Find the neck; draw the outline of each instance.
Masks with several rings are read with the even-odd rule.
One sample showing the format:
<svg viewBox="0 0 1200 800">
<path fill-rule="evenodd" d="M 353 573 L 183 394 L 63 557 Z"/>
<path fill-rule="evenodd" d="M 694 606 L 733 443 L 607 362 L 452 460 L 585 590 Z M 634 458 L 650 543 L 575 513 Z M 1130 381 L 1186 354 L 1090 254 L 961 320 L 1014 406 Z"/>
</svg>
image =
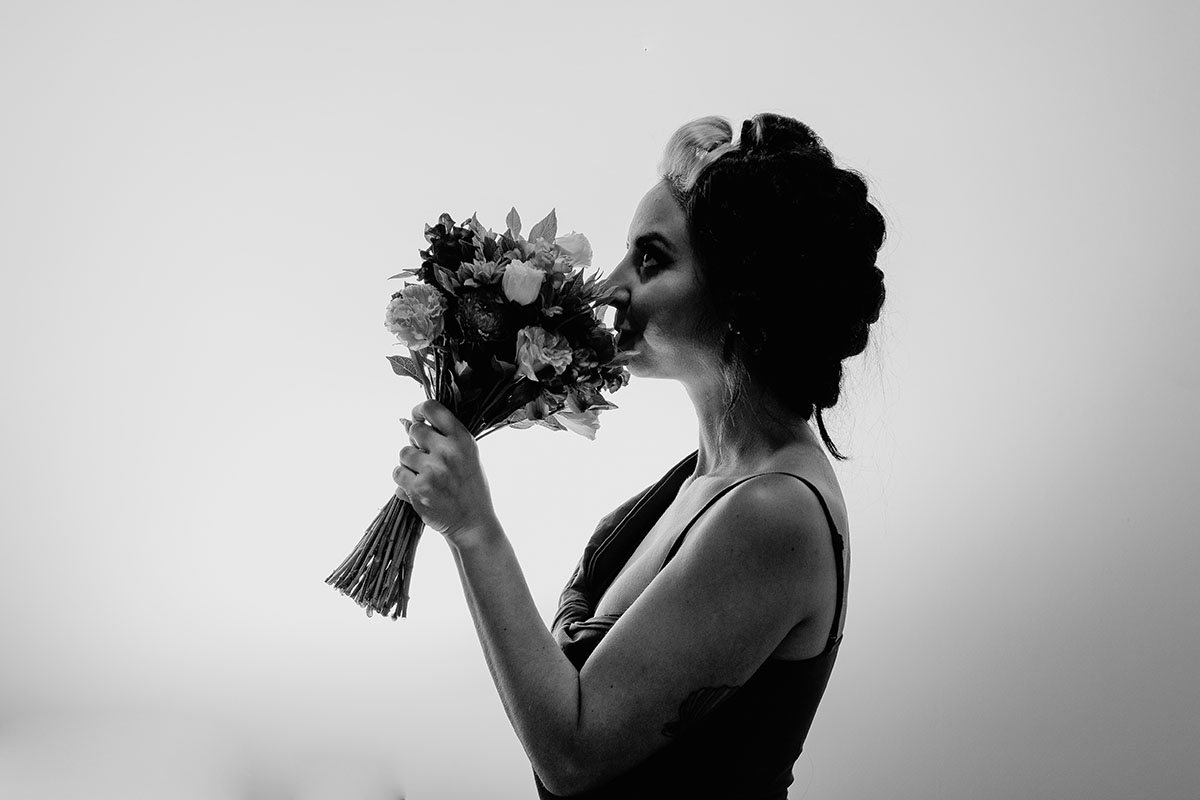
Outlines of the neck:
<svg viewBox="0 0 1200 800">
<path fill-rule="evenodd" d="M 695 407 L 699 428 L 698 458 L 694 477 L 737 475 L 757 471 L 769 457 L 785 447 L 815 441 L 813 432 L 807 423 L 753 383 L 747 385 L 738 401 L 730 409 L 728 396 L 722 381 L 711 380 L 701 383 L 684 384 Z"/>
</svg>

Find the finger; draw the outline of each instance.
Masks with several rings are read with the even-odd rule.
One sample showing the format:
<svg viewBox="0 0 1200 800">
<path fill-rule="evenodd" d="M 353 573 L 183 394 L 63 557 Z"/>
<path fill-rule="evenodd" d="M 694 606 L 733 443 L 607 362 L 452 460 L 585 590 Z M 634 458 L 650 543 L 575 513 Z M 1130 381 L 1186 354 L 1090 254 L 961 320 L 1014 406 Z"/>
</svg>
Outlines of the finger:
<svg viewBox="0 0 1200 800">
<path fill-rule="evenodd" d="M 414 446 L 407 445 L 400 449 L 399 456 L 400 466 L 406 468 L 415 474 L 419 474 L 424 466 L 428 457 L 426 453 Z"/>
<path fill-rule="evenodd" d="M 431 452 L 433 446 L 435 446 L 438 439 L 445 438 L 428 424 L 421 422 L 414 422 L 409 428 L 408 434 L 411 442 L 417 447 L 427 453 Z"/>
<path fill-rule="evenodd" d="M 429 424 L 431 428 L 438 429 L 429 423 L 424 409 L 425 403 L 421 403 L 414 407 L 411 412 L 413 420 L 406 426 L 407 430 L 411 431 L 411 426 L 420 423 Z"/>
<path fill-rule="evenodd" d="M 460 430 L 465 430 L 462 424 L 452 412 L 442 404 L 434 400 L 426 400 L 414 407 L 413 412 L 414 420 L 424 421 L 440 433 L 449 437 Z"/>
<path fill-rule="evenodd" d="M 397 464 L 392 471 L 392 477 L 394 482 L 399 486 L 404 482 L 405 476 L 415 474 L 409 468 L 402 464 Z"/>
<path fill-rule="evenodd" d="M 414 474 L 402 466 L 397 466 L 393 471 L 393 477 L 397 484 L 394 494 L 399 500 L 412 504 L 412 498 L 410 492 L 408 482 Z"/>
</svg>

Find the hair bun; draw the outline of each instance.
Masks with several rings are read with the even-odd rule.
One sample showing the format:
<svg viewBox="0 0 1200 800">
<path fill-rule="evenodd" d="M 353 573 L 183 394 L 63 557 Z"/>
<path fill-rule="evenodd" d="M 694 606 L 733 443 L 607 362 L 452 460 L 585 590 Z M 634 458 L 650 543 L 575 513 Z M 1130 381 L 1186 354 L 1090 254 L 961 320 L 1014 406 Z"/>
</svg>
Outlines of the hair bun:
<svg viewBox="0 0 1200 800">
<path fill-rule="evenodd" d="M 844 360 L 859 354 L 866 348 L 870 328 L 879 318 L 886 296 L 883 272 L 877 266 L 871 265 L 864 268 L 854 268 L 850 270 L 845 289 L 845 307 L 842 311 L 846 327 L 838 346 L 837 357 Z"/>
<path fill-rule="evenodd" d="M 805 124 L 797 120 L 772 113 L 761 113 L 743 122 L 740 134 L 740 149 L 749 154 L 767 154 L 803 150 L 815 151 L 831 162 L 832 158 L 815 132 Z"/>
<path fill-rule="evenodd" d="M 746 380 L 752 379 L 803 419 L 815 417 L 824 443 L 835 458 L 842 458 L 825 429 L 821 410 L 835 406 L 841 393 L 843 361 L 864 351 L 885 300 L 884 274 L 875 263 L 887 231 L 884 217 L 869 197 L 867 181 L 856 171 L 839 167 L 817 134 L 800 120 L 764 112 L 740 124 L 739 140 L 732 141 L 734 127 L 717 117 L 700 118 L 682 127 L 669 141 L 660 173 L 687 219 L 688 232 L 712 307 L 712 319 L 721 338 L 722 366 L 733 404 Z M 766 222 L 772 227 L 766 234 L 755 234 Z"/>
</svg>

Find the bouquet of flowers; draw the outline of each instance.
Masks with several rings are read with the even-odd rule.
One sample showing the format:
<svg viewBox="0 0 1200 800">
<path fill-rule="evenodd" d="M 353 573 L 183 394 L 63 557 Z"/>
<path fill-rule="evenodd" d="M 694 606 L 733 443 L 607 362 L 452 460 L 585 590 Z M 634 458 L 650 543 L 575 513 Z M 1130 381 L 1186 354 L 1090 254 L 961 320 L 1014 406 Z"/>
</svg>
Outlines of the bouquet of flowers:
<svg viewBox="0 0 1200 800">
<path fill-rule="evenodd" d="M 600 411 L 615 408 L 600 392 L 615 392 L 629 381 L 616 346 L 614 331 L 603 324 L 601 309 L 608 298 L 598 274 L 584 275 L 593 255 L 587 237 L 576 232 L 559 238 L 554 210 L 522 237 L 520 217 L 514 207 L 507 216 L 507 231 L 498 235 L 482 227 L 475 215 L 459 225 L 446 213 L 424 231 L 427 242 L 419 269 L 404 271 L 390 278 L 417 279 L 392 295 L 383 324 L 410 352 L 387 357 L 395 373 L 419 381 L 427 397 L 446 405 L 477 439 L 505 427 L 523 428 L 537 424 L 556 430 L 569 430 L 594 439 Z M 392 494 L 354 550 L 325 581 L 367 609 L 389 617 L 406 616 L 413 557 L 424 525 L 412 506 Z"/>
</svg>

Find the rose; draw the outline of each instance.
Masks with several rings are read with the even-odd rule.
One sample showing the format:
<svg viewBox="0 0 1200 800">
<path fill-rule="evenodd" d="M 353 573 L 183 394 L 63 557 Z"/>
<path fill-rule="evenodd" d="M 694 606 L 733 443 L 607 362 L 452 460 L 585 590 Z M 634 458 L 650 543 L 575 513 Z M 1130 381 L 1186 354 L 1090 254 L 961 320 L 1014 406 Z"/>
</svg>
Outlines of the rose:
<svg viewBox="0 0 1200 800">
<path fill-rule="evenodd" d="M 586 236 L 580 233 L 573 232 L 568 235 L 556 238 L 554 244 L 562 259 L 574 266 L 586 267 L 591 265 L 592 255 L 592 248 Z"/>
<path fill-rule="evenodd" d="M 518 332 L 516 353 L 517 367 L 517 374 L 532 380 L 538 380 L 537 372 L 547 367 L 552 367 L 555 375 L 561 374 L 572 361 L 572 353 L 570 345 L 565 337 L 536 326 L 523 328 Z"/>
<path fill-rule="evenodd" d="M 507 265 L 502 280 L 502 287 L 505 294 L 509 299 L 521 305 L 527 305 L 533 302 L 540 290 L 545 273 L 524 261 L 515 260 Z"/>
<path fill-rule="evenodd" d="M 445 304 L 440 293 L 436 288 L 422 284 L 409 284 L 393 295 L 385 313 L 385 326 L 388 331 L 396 335 L 399 340 L 412 350 L 420 350 L 430 345 L 442 332 Z"/>
</svg>

